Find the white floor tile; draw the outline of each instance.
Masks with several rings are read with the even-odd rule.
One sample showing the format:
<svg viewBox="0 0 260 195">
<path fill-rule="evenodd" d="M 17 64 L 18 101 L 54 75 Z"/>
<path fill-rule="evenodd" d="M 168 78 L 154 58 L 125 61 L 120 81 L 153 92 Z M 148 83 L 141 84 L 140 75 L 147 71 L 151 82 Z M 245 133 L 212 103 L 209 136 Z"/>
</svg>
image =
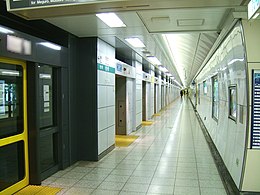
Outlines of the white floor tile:
<svg viewBox="0 0 260 195">
<path fill-rule="evenodd" d="M 152 179 L 152 177 L 145 177 L 131 176 L 128 180 L 127 182 L 129 183 L 142 184 L 150 184 L 150 183 Z"/>
<path fill-rule="evenodd" d="M 112 182 L 126 182 L 129 178 L 129 176 L 115 175 L 109 175 L 105 180 L 105 181 Z"/>
<path fill-rule="evenodd" d="M 125 183 L 117 182 L 102 182 L 97 189 L 107 190 L 111 190 L 120 191 L 123 187 Z"/>
<path fill-rule="evenodd" d="M 154 185 L 150 185 L 148 191 L 148 193 L 161 194 L 173 194 L 173 190 L 174 188 L 170 186 L 166 186 Z"/>
<path fill-rule="evenodd" d="M 158 178 L 154 177 L 152 180 L 151 184 L 154 185 L 156 185 L 165 186 L 163 185 L 168 186 L 174 186 L 175 182 L 175 178 L 171 179 L 173 178 Z"/>
<path fill-rule="evenodd" d="M 154 123 L 152 126 L 146 126 L 133 133 L 140 136 L 135 142 L 128 147 L 116 148 L 102 159 L 98 162 L 79 161 L 70 167 L 58 172 L 51 177 L 43 181 L 43 185 L 57 186 L 65 188 L 59 194 L 106 194 L 110 195 L 123 194 L 128 195 L 151 194 L 198 195 L 225 195 L 226 193 L 216 167 L 208 146 L 195 115 L 193 110 L 188 102 L 181 103 L 177 101 L 163 111 L 159 117 L 153 117 Z"/>
<path fill-rule="evenodd" d="M 92 195 L 117 195 L 121 192 L 119 191 L 105 190 L 104 190 L 97 189 L 93 191 Z"/>
<path fill-rule="evenodd" d="M 185 179 L 181 179 L 177 178 L 175 182 L 175 186 L 178 187 L 199 187 L 199 181 L 197 180 Z"/>
<path fill-rule="evenodd" d="M 201 195 L 227 195 L 227 194 L 225 190 L 225 189 L 210 188 L 201 188 Z"/>
<path fill-rule="evenodd" d="M 129 192 L 133 192 L 146 193 L 148 189 L 149 185 L 147 184 L 138 184 L 130 183 L 126 183 L 122 190 L 123 191 Z"/>
<path fill-rule="evenodd" d="M 200 189 L 197 187 L 175 187 L 174 191 L 174 195 L 200 195 Z"/>
<path fill-rule="evenodd" d="M 94 189 L 82 188 L 78 187 L 74 188 L 76 187 L 73 187 L 71 188 L 63 194 L 66 195 L 76 195 L 74 194 L 81 195 L 88 195 L 92 193 Z"/>
</svg>

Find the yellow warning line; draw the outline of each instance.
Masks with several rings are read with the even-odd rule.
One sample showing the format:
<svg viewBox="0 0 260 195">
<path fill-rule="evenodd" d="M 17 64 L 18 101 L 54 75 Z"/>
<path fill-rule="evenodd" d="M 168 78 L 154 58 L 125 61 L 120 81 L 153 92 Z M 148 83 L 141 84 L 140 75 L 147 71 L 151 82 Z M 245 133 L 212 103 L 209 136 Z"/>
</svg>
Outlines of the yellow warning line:
<svg viewBox="0 0 260 195">
<path fill-rule="evenodd" d="M 157 113 L 152 116 L 161 116 L 161 114 Z"/>
<path fill-rule="evenodd" d="M 56 195 L 60 190 L 61 192 L 61 188 L 52 187 L 46 186 L 38 186 L 31 185 L 27 186 L 16 193 L 14 194 L 17 195 Z"/>
<path fill-rule="evenodd" d="M 127 147 L 135 141 L 139 136 L 129 135 L 116 135 L 115 138 L 115 146 L 118 147 Z"/>
<path fill-rule="evenodd" d="M 153 121 L 142 121 L 141 125 L 142 124 L 144 126 L 149 126 L 153 124 Z"/>
</svg>

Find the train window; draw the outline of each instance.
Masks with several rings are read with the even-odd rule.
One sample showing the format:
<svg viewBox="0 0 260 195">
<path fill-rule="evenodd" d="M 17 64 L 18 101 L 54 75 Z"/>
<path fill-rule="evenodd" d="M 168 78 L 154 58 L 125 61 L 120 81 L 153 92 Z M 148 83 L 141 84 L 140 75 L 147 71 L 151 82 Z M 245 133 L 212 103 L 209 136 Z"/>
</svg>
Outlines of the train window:
<svg viewBox="0 0 260 195">
<path fill-rule="evenodd" d="M 229 118 L 230 118 L 236 121 L 237 117 L 237 87 L 235 86 L 231 86 L 228 88 L 229 98 Z"/>
<path fill-rule="evenodd" d="M 203 83 L 203 91 L 204 95 L 207 95 L 207 85 L 205 80 Z"/>
<path fill-rule="evenodd" d="M 25 166 L 24 161 L 25 163 L 24 154 L 24 142 L 22 141 L 18 141 L 20 142 L 17 142 L 0 147 L 0 192 L 5 189 L 20 181 L 24 178 L 25 174 Z"/>
<path fill-rule="evenodd" d="M 2 138 L 13 135 L 18 134 L 23 132 L 23 78 L 22 67 L 17 65 L 11 65 L 3 63 L 0 63 L 0 124 L 1 122 L 0 129 L 0 138 Z"/>
<path fill-rule="evenodd" d="M 41 65 L 39 68 L 39 82 L 40 106 L 40 128 L 43 129 L 47 127 L 50 127 L 54 125 L 53 116 L 53 106 L 54 108 L 53 101 L 53 72 L 51 67 L 46 65 Z"/>
<path fill-rule="evenodd" d="M 219 105 L 218 89 L 218 79 L 217 75 L 213 77 L 212 78 L 212 117 L 216 120 L 218 120 L 219 113 L 218 106 L 219 106 L 218 103 Z"/>
</svg>

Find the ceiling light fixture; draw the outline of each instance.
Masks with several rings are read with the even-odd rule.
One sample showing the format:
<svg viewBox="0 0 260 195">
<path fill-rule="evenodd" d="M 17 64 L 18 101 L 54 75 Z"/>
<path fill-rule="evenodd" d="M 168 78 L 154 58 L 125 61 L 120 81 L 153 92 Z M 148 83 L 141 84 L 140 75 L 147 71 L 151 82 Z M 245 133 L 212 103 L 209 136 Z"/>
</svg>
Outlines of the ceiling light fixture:
<svg viewBox="0 0 260 195">
<path fill-rule="evenodd" d="M 134 47 L 138 48 L 142 48 L 145 47 L 145 46 L 142 41 L 138 38 L 126 38 L 125 40 Z"/>
<path fill-rule="evenodd" d="M 154 65 L 161 65 L 161 62 L 154 56 L 147 56 L 147 59 Z"/>
<path fill-rule="evenodd" d="M 253 19 L 256 19 L 260 14 L 258 13 L 256 13 L 253 17 Z"/>
<path fill-rule="evenodd" d="M 39 44 L 52 49 L 55 50 L 61 50 L 61 47 L 52 43 L 48 42 L 43 42 L 39 43 Z"/>
<path fill-rule="evenodd" d="M 177 72 L 182 83 L 185 85 L 187 84 L 184 79 L 185 75 L 185 71 L 182 68 L 181 64 L 185 64 L 185 53 L 182 47 L 183 44 L 189 41 L 190 36 L 186 34 L 163 34 L 162 36 L 168 50 L 173 63 L 176 68 Z"/>
<path fill-rule="evenodd" d="M 15 32 L 13 31 L 8 29 L 0 26 L 0 32 L 3 33 L 8 34 L 12 34 Z"/>
<path fill-rule="evenodd" d="M 19 76 L 20 73 L 18 71 L 6 70 L 2 70 L 0 71 L 2 75 L 15 76 Z"/>
<path fill-rule="evenodd" d="M 163 72 L 168 72 L 168 70 L 163 66 L 159 66 L 159 70 Z"/>
<path fill-rule="evenodd" d="M 99 13 L 101 14 L 96 14 L 96 16 L 100 19 L 106 24 L 110 27 L 126 27 L 126 26 L 120 18 L 114 13 Z"/>
</svg>

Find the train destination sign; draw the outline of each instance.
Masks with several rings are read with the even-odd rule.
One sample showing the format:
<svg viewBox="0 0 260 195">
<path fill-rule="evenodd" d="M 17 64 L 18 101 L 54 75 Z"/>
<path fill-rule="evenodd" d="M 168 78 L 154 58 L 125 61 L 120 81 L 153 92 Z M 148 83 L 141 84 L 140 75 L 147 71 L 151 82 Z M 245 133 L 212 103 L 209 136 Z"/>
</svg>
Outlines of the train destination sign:
<svg viewBox="0 0 260 195">
<path fill-rule="evenodd" d="M 252 115 L 251 136 L 251 148 L 254 149 L 260 149 L 260 70 L 254 70 L 253 75 L 253 87 L 252 106 Z"/>
</svg>

